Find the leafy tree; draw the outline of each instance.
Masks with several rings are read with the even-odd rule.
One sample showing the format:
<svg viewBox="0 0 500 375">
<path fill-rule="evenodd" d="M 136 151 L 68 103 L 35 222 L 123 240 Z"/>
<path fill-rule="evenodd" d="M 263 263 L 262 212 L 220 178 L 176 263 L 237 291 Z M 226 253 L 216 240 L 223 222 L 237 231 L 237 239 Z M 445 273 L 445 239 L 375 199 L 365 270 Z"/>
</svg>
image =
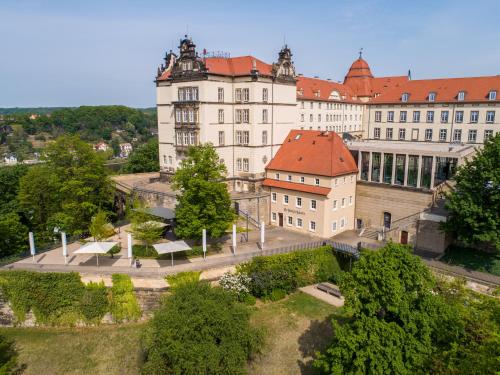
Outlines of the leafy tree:
<svg viewBox="0 0 500 375">
<path fill-rule="evenodd" d="M 46 164 L 32 167 L 26 175 L 21 179 L 18 197 L 21 205 L 27 212 L 31 225 L 41 232 L 50 233 L 56 226 L 64 230 L 68 233 L 80 233 L 88 229 L 92 216 L 99 210 L 110 206 L 112 202 L 112 189 L 104 163 L 103 157 L 95 152 L 92 147 L 76 136 L 62 136 L 47 147 L 45 158 Z"/>
<path fill-rule="evenodd" d="M 500 251 L 500 132 L 486 142 L 483 149 L 478 151 L 472 160 L 467 160 L 463 166 L 459 167 L 455 176 L 456 184 L 455 190 L 447 195 L 446 207 L 450 214 L 447 222 L 443 224 L 444 229 L 456 235 L 459 240 L 467 244 L 480 245 L 485 245 Z"/>
<path fill-rule="evenodd" d="M 13 166 L 0 167 L 0 215 L 3 213 L 17 212 L 19 210 L 17 198 L 17 194 L 19 189 L 19 181 L 23 175 L 27 173 L 28 168 L 24 165 L 17 165 Z"/>
<path fill-rule="evenodd" d="M 115 137 L 111 140 L 110 144 L 113 151 L 113 156 L 117 157 L 118 156 L 120 155 L 120 151 L 121 152 L 119 139 Z"/>
<path fill-rule="evenodd" d="M 234 220 L 235 214 L 231 207 L 231 202 L 227 187 L 224 181 L 226 170 L 225 165 L 219 160 L 219 156 L 212 145 L 208 144 L 189 148 L 187 157 L 183 161 L 173 177 L 173 188 L 181 192 L 177 197 L 178 203 L 176 207 L 176 233 L 179 237 L 199 239 L 202 235 L 202 229 L 207 229 L 207 235 L 215 238 L 220 237 Z"/>
<path fill-rule="evenodd" d="M 159 145 L 157 139 L 152 139 L 145 144 L 141 145 L 134 150 L 132 152 L 129 156 L 127 164 L 123 168 L 124 173 L 156 172 L 160 170 L 159 163 Z"/>
<path fill-rule="evenodd" d="M 145 212 L 145 208 L 141 202 L 137 200 L 133 202 L 132 207 L 127 214 L 127 215 L 131 222 L 131 231 L 135 239 L 143 242 L 147 250 L 157 241 L 162 237 L 163 229 L 162 223 L 158 222 L 155 217 Z"/>
<path fill-rule="evenodd" d="M 166 297 L 161 307 L 155 314 L 149 325 L 144 341 L 145 355 L 144 374 L 246 374 L 245 364 L 261 348 L 261 335 L 249 325 L 250 311 L 248 307 L 238 302 L 232 293 L 226 292 L 220 288 L 213 288 L 207 283 L 192 283 L 186 282 L 177 286 L 172 294 Z"/>
<path fill-rule="evenodd" d="M 14 344 L 11 340 L 9 340 L 0 334 L 0 374 L 2 375 L 13 374 L 17 373 L 17 361 L 18 355 L 15 349 Z"/>
<path fill-rule="evenodd" d="M 20 253 L 26 250 L 28 246 L 27 242 L 28 234 L 28 230 L 26 226 L 21 223 L 18 215 L 14 212 L 8 214 L 0 215 L 0 258 L 3 257 L 15 254 Z"/>
<path fill-rule="evenodd" d="M 89 230 L 92 236 L 97 241 L 101 241 L 106 239 L 114 235 L 115 231 L 112 224 L 109 221 L 108 214 L 103 211 L 99 211 L 96 215 L 92 217 L 90 225 Z"/>
<path fill-rule="evenodd" d="M 434 353 L 438 326 L 448 327 L 453 317 L 441 300 L 432 294 L 434 279 L 425 265 L 416 257 L 411 254 L 409 248 L 401 245 L 390 244 L 378 251 L 369 253 L 361 258 L 355 265 L 351 273 L 347 273 L 341 278 L 340 287 L 345 297 L 346 310 L 353 318 L 342 326 L 334 321 L 334 343 L 324 353 L 319 355 L 314 364 L 325 373 L 334 374 L 379 373 L 407 374 L 425 372 L 429 355 Z"/>
</svg>

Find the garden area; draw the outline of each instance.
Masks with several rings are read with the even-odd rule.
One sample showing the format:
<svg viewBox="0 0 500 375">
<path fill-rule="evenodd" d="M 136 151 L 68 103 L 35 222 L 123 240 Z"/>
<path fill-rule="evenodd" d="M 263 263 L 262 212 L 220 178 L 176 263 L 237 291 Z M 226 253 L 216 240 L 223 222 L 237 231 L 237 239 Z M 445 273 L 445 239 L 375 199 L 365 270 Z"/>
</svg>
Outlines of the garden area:
<svg viewBox="0 0 500 375">
<path fill-rule="evenodd" d="M 65 374 L 103 373 L 182 374 L 314 374 L 373 373 L 406 374 L 419 373 L 492 374 L 500 366 L 500 300 L 467 290 L 462 280 L 450 281 L 434 277 L 424 263 L 405 246 L 391 243 L 378 251 L 364 253 L 348 272 L 346 259 L 328 246 L 265 257 L 256 257 L 223 275 L 217 284 L 199 280 L 200 272 L 186 272 L 167 277 L 170 288 L 150 320 L 142 324 L 135 323 L 141 314 L 129 277 L 114 274 L 112 288 L 104 288 L 99 284 L 83 284 L 75 274 L 35 274 L 22 271 L 0 273 L 0 286 L 5 299 L 9 301 L 19 322 L 32 312 L 40 328 L 0 328 L 0 344 L 6 354 L 0 360 L 0 366 L 23 368 L 26 374 L 44 373 Z M 338 285 L 345 299 L 345 307 L 337 308 L 299 291 L 299 287 L 329 280 Z M 102 316 L 109 316 L 116 325 L 102 324 Z"/>
</svg>

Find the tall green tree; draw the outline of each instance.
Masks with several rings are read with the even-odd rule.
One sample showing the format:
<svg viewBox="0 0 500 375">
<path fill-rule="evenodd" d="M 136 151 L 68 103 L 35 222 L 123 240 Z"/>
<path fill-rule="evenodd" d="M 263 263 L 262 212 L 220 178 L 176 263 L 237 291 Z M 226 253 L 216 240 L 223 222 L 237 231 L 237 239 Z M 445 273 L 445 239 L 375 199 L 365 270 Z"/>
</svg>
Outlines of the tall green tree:
<svg viewBox="0 0 500 375">
<path fill-rule="evenodd" d="M 455 176 L 456 185 L 455 190 L 447 195 L 446 206 L 450 214 L 447 222 L 442 225 L 445 230 L 454 234 L 459 240 L 471 245 L 483 245 L 500 251 L 500 132 L 486 142 L 483 149 L 479 150 L 471 160 L 467 160 L 463 166 L 459 167 Z"/>
<path fill-rule="evenodd" d="M 206 229 L 209 236 L 216 238 L 223 234 L 234 219 L 235 214 L 231 206 L 230 196 L 224 178 L 227 172 L 225 166 L 220 160 L 215 149 L 211 144 L 190 147 L 186 158 L 182 161 L 173 178 L 173 187 L 181 193 L 177 197 L 178 203 L 176 207 L 176 234 L 183 238 L 199 239 L 202 235 L 202 229 Z"/>
<path fill-rule="evenodd" d="M 159 161 L 159 145 L 157 139 L 152 139 L 145 144 L 141 145 L 134 150 L 132 152 L 129 156 L 127 164 L 123 168 L 124 173 L 156 172 L 160 170 Z"/>
<path fill-rule="evenodd" d="M 111 206 L 112 200 L 112 190 L 107 171 L 104 165 L 104 158 L 93 150 L 91 146 L 76 136 L 62 136 L 47 147 L 45 157 L 45 164 L 30 168 L 29 172 L 21 179 L 18 197 L 21 205 L 27 212 L 32 226 L 39 231 L 50 233 L 55 226 L 69 233 L 79 233 L 87 230 L 93 215 L 100 209 L 104 209 Z"/>
<path fill-rule="evenodd" d="M 428 363 L 428 358 L 435 350 L 434 338 L 439 324 L 446 328 L 449 316 L 443 303 L 432 294 L 434 280 L 427 267 L 416 257 L 411 254 L 410 248 L 401 245 L 390 244 L 376 252 L 369 253 L 356 262 L 351 273 L 346 273 L 341 280 L 340 287 L 345 297 L 345 309 L 352 316 L 351 320 L 341 325 L 333 320 L 334 340 L 331 346 L 315 360 L 315 366 L 327 374 L 349 374 L 368 373 L 403 374 L 424 373 Z"/>
</svg>

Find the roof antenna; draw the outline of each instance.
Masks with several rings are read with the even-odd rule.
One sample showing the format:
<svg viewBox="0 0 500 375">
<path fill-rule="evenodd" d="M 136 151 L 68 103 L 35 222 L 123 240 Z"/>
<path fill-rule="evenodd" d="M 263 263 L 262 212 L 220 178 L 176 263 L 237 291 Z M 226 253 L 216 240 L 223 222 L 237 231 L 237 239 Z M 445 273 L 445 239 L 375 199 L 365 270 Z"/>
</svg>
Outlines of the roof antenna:
<svg viewBox="0 0 500 375">
<path fill-rule="evenodd" d="M 359 59 L 363 59 L 362 58 L 363 47 L 361 47 L 359 51 Z"/>
</svg>

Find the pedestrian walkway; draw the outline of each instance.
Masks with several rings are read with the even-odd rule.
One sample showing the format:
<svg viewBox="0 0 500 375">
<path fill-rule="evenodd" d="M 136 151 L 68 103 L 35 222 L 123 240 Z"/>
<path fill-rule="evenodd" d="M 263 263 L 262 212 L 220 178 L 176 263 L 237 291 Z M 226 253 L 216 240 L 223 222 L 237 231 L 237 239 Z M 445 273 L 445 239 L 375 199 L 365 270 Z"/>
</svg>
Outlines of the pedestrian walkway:
<svg viewBox="0 0 500 375">
<path fill-rule="evenodd" d="M 79 255 L 73 254 L 82 244 L 74 243 L 68 245 L 68 252 L 67 265 L 62 254 L 62 248 L 57 248 L 37 255 L 33 258 L 29 257 L 4 267 L 10 269 L 23 269 L 36 270 L 44 272 L 67 272 L 74 271 L 82 274 L 103 275 L 110 275 L 114 273 L 124 273 L 137 276 L 148 277 L 159 277 L 163 275 L 186 271 L 204 270 L 231 266 L 245 261 L 263 253 L 260 247 L 260 232 L 255 230 L 248 232 L 248 242 L 245 233 L 237 234 L 237 245 L 234 252 L 232 246 L 232 239 L 230 235 L 226 235 L 223 239 L 221 252 L 205 257 L 198 257 L 183 259 L 174 259 L 174 267 L 169 260 L 141 259 L 141 268 L 131 268 L 131 260 L 127 256 L 127 232 L 129 225 L 119 227 L 119 233 L 108 240 L 119 242 L 122 247 L 121 252 L 112 256 L 100 256 L 98 267 L 94 255 Z M 307 243 L 321 240 L 320 238 L 275 227 L 267 227 L 264 250 Z"/>
</svg>

